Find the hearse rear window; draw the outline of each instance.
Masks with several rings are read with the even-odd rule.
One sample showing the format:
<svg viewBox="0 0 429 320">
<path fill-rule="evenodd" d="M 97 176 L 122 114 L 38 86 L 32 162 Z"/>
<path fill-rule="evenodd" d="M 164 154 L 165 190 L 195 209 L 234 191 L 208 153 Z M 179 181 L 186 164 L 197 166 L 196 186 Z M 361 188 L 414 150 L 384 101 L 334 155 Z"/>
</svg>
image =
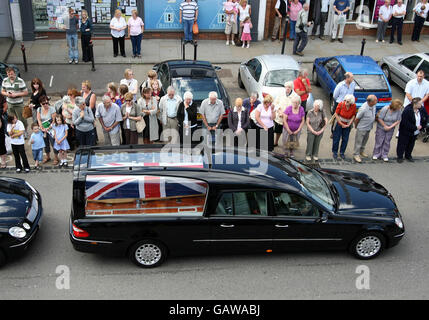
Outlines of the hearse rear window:
<svg viewBox="0 0 429 320">
<path fill-rule="evenodd" d="M 200 168 L 204 167 L 203 155 L 189 155 L 177 153 L 163 153 L 158 151 L 146 150 L 135 151 L 131 150 L 127 150 L 123 152 L 113 152 L 105 151 L 98 153 L 92 154 L 90 158 L 90 168 L 95 169 L 103 168 L 136 167 L 152 166 L 157 167 L 179 167 Z"/>
<path fill-rule="evenodd" d="M 177 177 L 156 176 L 146 175 L 88 175 L 86 182 L 86 206 L 85 211 L 87 216 L 137 215 L 180 216 L 202 216 L 204 209 L 208 187 L 207 183 L 200 180 Z"/>
</svg>

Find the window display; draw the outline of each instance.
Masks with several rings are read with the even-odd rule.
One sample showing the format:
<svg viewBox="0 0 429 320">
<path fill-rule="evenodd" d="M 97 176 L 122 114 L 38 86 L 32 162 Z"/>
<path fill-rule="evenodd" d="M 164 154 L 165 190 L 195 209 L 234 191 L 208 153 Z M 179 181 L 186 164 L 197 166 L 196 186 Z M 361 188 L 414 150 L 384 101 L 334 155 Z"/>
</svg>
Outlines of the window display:
<svg viewBox="0 0 429 320">
<path fill-rule="evenodd" d="M 109 24 L 112 18 L 111 5 L 111 0 L 91 0 L 91 4 L 92 20 L 93 23 L 103 24 Z"/>
<path fill-rule="evenodd" d="M 73 8 L 79 14 L 84 6 L 84 0 L 79 1 L 65 0 L 32 0 L 33 11 L 34 21 L 36 30 L 45 30 L 60 29 L 65 26 L 66 21 L 68 16 L 68 8 Z"/>
</svg>

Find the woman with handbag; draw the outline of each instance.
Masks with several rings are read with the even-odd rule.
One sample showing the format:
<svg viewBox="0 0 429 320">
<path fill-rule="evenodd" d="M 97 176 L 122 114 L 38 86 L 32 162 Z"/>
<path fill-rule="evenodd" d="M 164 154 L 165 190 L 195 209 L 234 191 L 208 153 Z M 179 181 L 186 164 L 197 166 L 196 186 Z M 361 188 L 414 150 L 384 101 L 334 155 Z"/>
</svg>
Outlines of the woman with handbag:
<svg viewBox="0 0 429 320">
<path fill-rule="evenodd" d="M 39 128 L 41 129 L 44 134 L 45 148 L 46 157 L 42 163 L 45 164 L 51 160 L 50 155 L 50 147 L 51 145 L 54 152 L 54 160 L 53 164 L 58 166 L 59 162 L 58 155 L 58 151 L 53 147 L 55 142 L 52 131 L 52 126 L 54 122 L 55 118 L 57 114 L 54 107 L 50 106 L 49 101 L 46 96 L 42 96 L 39 100 L 41 107 L 37 111 L 37 119 L 39 124 Z"/>
<path fill-rule="evenodd" d="M 307 113 L 306 125 L 307 123 L 307 137 L 306 160 L 309 161 L 313 160 L 318 162 L 318 154 L 321 140 L 323 136 L 323 133 L 328 123 L 328 120 L 323 110 L 323 101 L 319 99 L 314 101 L 312 110 Z"/>
<path fill-rule="evenodd" d="M 344 101 L 339 103 L 334 114 L 331 119 L 331 124 L 333 124 L 333 142 L 332 151 L 334 160 L 338 159 L 338 150 L 341 139 L 340 156 L 345 161 L 345 151 L 347 147 L 349 137 L 353 122 L 356 116 L 356 108 L 355 99 L 353 95 L 349 94 L 345 96 Z"/>
<path fill-rule="evenodd" d="M 255 110 L 255 116 L 257 128 L 256 135 L 256 148 L 260 149 L 261 146 L 260 141 L 261 137 L 260 136 L 262 129 L 268 133 L 268 151 L 272 151 L 274 148 L 274 120 L 276 116 L 275 112 L 275 108 L 273 104 L 273 99 L 271 95 L 266 95 L 264 98 L 263 103 L 258 106 Z"/>
<path fill-rule="evenodd" d="M 390 105 L 382 108 L 378 113 L 376 117 L 377 126 L 375 136 L 375 144 L 373 154 L 373 160 L 377 160 L 381 157 L 384 162 L 389 162 L 388 155 L 390 148 L 390 143 L 396 126 L 398 126 L 401 120 L 401 111 L 403 104 L 399 99 L 394 99 Z"/>
<path fill-rule="evenodd" d="M 129 92 L 124 95 L 125 100 L 125 104 L 122 106 L 121 110 L 123 118 L 123 124 L 124 132 L 125 144 L 138 144 L 137 121 L 141 121 L 142 117 L 141 116 L 141 111 L 139 106 L 133 102 L 133 94 Z"/>
<path fill-rule="evenodd" d="M 141 115 L 142 115 L 146 125 L 143 132 L 143 139 L 145 144 L 149 144 L 159 139 L 159 132 L 157 116 L 158 110 L 158 106 L 156 98 L 152 96 L 152 88 L 144 88 L 141 94 L 142 96 L 138 101 L 138 105 L 141 110 Z"/>
<path fill-rule="evenodd" d="M 299 147 L 299 140 L 300 136 L 305 120 L 305 111 L 301 104 L 301 98 L 294 97 L 290 100 L 292 100 L 292 105 L 286 108 L 283 119 L 283 123 L 284 127 L 283 132 L 283 142 L 284 148 L 289 150 L 289 155 L 285 149 L 285 157 L 286 156 L 294 157 L 293 150 Z"/>
</svg>

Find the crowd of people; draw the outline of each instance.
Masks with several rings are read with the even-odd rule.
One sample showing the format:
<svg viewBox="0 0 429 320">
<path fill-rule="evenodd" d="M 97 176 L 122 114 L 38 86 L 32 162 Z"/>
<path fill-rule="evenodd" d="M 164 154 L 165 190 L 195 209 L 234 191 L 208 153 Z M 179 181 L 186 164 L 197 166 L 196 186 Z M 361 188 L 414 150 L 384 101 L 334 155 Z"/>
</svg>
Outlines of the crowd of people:
<svg viewBox="0 0 429 320">
<path fill-rule="evenodd" d="M 305 161 L 318 161 L 319 148 L 324 133 L 328 130 L 332 140 L 332 157 L 344 159 L 351 130 L 355 128 L 355 139 L 353 151 L 353 160 L 358 163 L 369 156 L 365 151 L 371 130 L 376 122 L 375 141 L 372 156 L 374 160 L 381 159 L 387 162 L 392 138 L 397 126 L 399 130 L 396 153 L 398 162 L 413 161 L 412 153 L 416 139 L 428 122 L 428 115 L 423 105 L 429 97 L 429 81 L 425 80 L 424 71 L 419 70 L 416 77 L 406 85 L 404 102 L 396 98 L 377 112 L 378 101 L 376 95 L 369 95 L 361 107 L 357 110 L 354 92 L 355 87 L 352 73 L 346 73 L 342 82 L 338 83 L 334 91 L 335 111 L 331 118 L 325 113 L 323 101 L 310 99 L 312 89 L 308 76 L 308 70 L 302 69 L 295 80 L 286 82 L 282 93 L 275 97 L 268 94 L 260 98 L 256 92 L 246 99 L 237 98 L 230 108 L 226 109 L 216 92 L 210 92 L 198 107 L 191 92 L 187 91 L 181 97 L 172 86 L 164 89 L 154 70 L 148 71 L 148 78 L 139 86 L 131 69 L 125 69 L 124 78 L 119 83 L 109 82 L 99 104 L 89 81 L 83 81 L 80 88 L 69 88 L 67 95 L 54 105 L 50 101 L 41 80 L 37 78 L 32 79 L 30 95 L 23 79 L 17 77 L 13 68 L 7 68 L 7 76 L 2 83 L 0 99 L 1 111 L 0 134 L 0 147 L 1 167 L 6 168 L 7 139 L 10 143 L 17 172 L 31 171 L 25 149 L 25 139 L 30 143 L 36 170 L 49 161 L 53 150 L 53 165 L 67 166 L 67 152 L 74 150 L 77 146 L 91 146 L 98 143 L 97 122 L 103 134 L 104 145 L 139 144 L 139 136 L 144 144 L 157 142 L 164 143 L 183 144 L 203 138 L 208 143 L 216 144 L 229 133 L 234 137 L 234 145 L 241 147 L 249 146 L 272 151 L 277 147 L 283 148 L 285 156 L 294 157 L 294 151 L 300 147 L 300 137 L 305 127 L 307 131 Z M 198 115 L 201 116 L 202 135 L 195 137 L 198 125 Z M 27 118 L 32 118 L 31 137 L 27 133 Z M 29 94 L 30 98 L 27 106 L 25 102 Z M 253 128 L 255 135 L 249 134 Z"/>
</svg>

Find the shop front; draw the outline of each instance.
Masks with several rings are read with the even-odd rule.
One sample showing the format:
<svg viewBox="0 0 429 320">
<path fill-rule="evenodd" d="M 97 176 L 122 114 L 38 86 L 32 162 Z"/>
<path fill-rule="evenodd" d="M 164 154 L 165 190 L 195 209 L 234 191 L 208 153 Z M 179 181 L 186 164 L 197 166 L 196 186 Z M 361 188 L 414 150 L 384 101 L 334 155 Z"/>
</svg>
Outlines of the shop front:
<svg viewBox="0 0 429 320">
<path fill-rule="evenodd" d="M 64 33 L 63 29 L 69 7 L 73 7 L 79 16 L 83 9 L 87 10 L 90 18 L 94 25 L 94 32 L 95 36 L 107 36 L 110 34 L 109 23 L 113 16 L 116 9 L 120 9 L 125 19 L 130 19 L 133 8 L 138 11 L 145 24 L 145 37 L 151 37 L 151 34 L 160 37 L 171 37 L 176 38 L 180 37 L 184 26 L 179 21 L 179 10 L 180 4 L 183 0 L 82 0 L 35 0 L 31 1 L 23 0 L 20 5 L 25 7 L 20 10 L 30 9 L 32 16 L 32 21 L 27 22 L 23 21 L 24 26 L 27 30 L 32 29 L 36 36 L 47 36 L 54 39 L 56 32 L 58 38 Z M 222 35 L 225 28 L 226 19 L 223 9 L 223 2 L 226 0 L 198 0 L 199 12 L 199 16 L 198 21 L 199 29 L 202 34 L 215 34 Z M 257 39 L 258 15 L 259 0 L 250 0 L 249 2 L 252 6 L 252 14 L 254 39 Z M 29 4 L 31 8 L 26 8 Z"/>
</svg>

